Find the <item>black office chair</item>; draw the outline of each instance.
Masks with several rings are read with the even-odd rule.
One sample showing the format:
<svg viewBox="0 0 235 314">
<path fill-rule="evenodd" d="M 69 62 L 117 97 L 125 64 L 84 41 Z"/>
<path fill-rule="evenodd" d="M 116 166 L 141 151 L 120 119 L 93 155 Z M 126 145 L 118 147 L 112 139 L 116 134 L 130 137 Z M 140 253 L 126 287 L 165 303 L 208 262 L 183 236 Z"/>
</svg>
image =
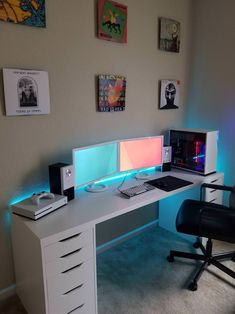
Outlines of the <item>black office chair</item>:
<svg viewBox="0 0 235 314">
<path fill-rule="evenodd" d="M 222 240 L 228 242 L 235 243 L 235 187 L 224 186 L 220 185 L 208 184 L 204 183 L 201 187 L 201 192 L 200 201 L 192 200 L 189 199 L 184 201 L 181 206 L 177 215 L 176 222 L 176 228 L 178 232 L 198 236 L 197 240 L 194 244 L 194 248 L 200 248 L 203 254 L 195 254 L 171 250 L 167 259 L 169 262 L 173 262 L 175 257 L 179 257 L 203 261 L 203 262 L 189 286 L 189 289 L 193 291 L 197 290 L 197 283 L 203 271 L 211 264 L 215 266 L 230 276 L 235 279 L 235 272 L 222 264 L 218 260 L 231 260 L 235 262 L 235 251 L 226 253 L 213 255 L 212 252 L 212 239 Z M 202 201 L 205 188 L 209 188 L 219 190 L 231 192 L 229 200 L 229 206 L 218 205 L 218 204 Z M 202 244 L 201 237 L 209 238 L 207 239 L 206 249 Z"/>
</svg>

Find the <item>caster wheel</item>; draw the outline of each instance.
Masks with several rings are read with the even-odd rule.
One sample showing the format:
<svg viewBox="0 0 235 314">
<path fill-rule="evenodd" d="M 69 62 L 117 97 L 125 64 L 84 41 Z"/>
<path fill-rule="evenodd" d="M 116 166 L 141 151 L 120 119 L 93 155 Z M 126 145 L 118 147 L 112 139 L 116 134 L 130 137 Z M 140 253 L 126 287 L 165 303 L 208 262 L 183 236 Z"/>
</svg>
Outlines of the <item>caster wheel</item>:
<svg viewBox="0 0 235 314">
<path fill-rule="evenodd" d="M 193 245 L 194 248 L 198 249 L 200 246 L 199 242 L 195 242 Z"/>
<path fill-rule="evenodd" d="M 189 286 L 189 290 L 194 291 L 196 291 L 198 287 L 197 284 L 198 283 L 196 283 L 193 281 L 192 281 Z"/>
<path fill-rule="evenodd" d="M 167 256 L 167 261 L 170 262 L 174 262 L 174 257 L 172 255 L 168 255 L 170 256 Z"/>
</svg>

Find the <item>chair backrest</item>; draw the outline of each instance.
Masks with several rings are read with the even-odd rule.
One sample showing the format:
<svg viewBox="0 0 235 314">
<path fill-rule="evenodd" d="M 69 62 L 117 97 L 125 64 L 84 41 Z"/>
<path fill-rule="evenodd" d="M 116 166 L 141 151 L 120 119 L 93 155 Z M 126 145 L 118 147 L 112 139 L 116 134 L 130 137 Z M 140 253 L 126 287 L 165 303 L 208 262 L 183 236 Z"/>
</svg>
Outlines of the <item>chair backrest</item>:
<svg viewBox="0 0 235 314">
<path fill-rule="evenodd" d="M 229 202 L 229 207 L 235 210 L 235 186 L 234 186 L 233 190 L 230 195 Z"/>
</svg>

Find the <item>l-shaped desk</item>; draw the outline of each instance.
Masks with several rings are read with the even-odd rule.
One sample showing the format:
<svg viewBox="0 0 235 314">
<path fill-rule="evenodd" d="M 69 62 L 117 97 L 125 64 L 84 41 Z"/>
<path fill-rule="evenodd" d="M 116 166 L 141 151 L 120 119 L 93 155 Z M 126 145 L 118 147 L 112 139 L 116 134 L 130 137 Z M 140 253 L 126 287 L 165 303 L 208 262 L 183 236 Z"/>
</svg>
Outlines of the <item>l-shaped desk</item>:
<svg viewBox="0 0 235 314">
<path fill-rule="evenodd" d="M 101 193 L 89 193 L 82 190 L 77 192 L 76 198 L 60 209 L 36 221 L 37 222 L 12 214 L 12 238 L 15 268 L 17 293 L 29 314 L 97 314 L 97 289 L 96 266 L 96 234 L 95 229 L 97 224 L 132 211 L 149 204 L 159 202 L 159 225 L 175 233 L 175 219 L 180 203 L 187 198 L 199 198 L 200 185 L 204 182 L 218 184 L 223 184 L 223 173 L 212 174 L 205 177 L 187 172 L 175 170 L 170 172 L 154 172 L 153 179 L 169 175 L 193 182 L 193 184 L 170 192 L 166 192 L 159 189 L 155 189 L 130 199 L 123 198 L 117 188 L 121 181 L 116 181 L 109 185 L 109 189 Z M 205 201 L 222 203 L 222 193 L 207 189 L 205 195 Z M 125 182 L 124 187 L 137 185 L 136 179 L 127 178 Z"/>
</svg>

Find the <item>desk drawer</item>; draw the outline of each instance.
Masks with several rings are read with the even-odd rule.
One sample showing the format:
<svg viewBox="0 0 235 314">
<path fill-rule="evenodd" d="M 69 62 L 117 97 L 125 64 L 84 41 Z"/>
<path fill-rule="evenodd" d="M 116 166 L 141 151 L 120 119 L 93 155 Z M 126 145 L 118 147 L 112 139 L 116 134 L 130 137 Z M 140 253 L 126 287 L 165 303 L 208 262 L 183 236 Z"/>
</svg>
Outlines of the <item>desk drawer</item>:
<svg viewBox="0 0 235 314">
<path fill-rule="evenodd" d="M 65 314 L 93 314 L 97 313 L 95 311 L 95 303 L 91 304 L 91 302 L 87 301 L 89 302 L 84 303 L 81 305 L 75 308 L 74 310 L 70 311 L 67 313 Z"/>
<path fill-rule="evenodd" d="M 56 275 L 51 276 L 47 276 L 47 282 L 48 294 L 49 298 L 53 298 L 56 296 L 65 295 L 69 294 L 67 293 L 77 287 L 83 286 L 86 282 L 94 280 L 94 260 L 92 259 L 84 263 L 81 263 L 75 266 L 75 267 L 64 272 Z"/>
<path fill-rule="evenodd" d="M 52 276 L 66 271 L 74 267 L 75 266 L 85 262 L 93 258 L 93 244 L 89 244 L 89 245 L 83 247 L 68 255 L 64 257 L 57 258 L 56 260 L 51 261 L 46 264 L 46 272 L 47 276 Z"/>
<path fill-rule="evenodd" d="M 63 294 L 50 299 L 49 300 L 49 312 L 52 314 L 95 314 L 95 308 L 94 287 L 94 283 L 92 280 L 91 282 L 87 282 L 66 294 Z"/>
<path fill-rule="evenodd" d="M 221 204 L 222 202 L 222 193 L 219 191 L 220 192 L 210 189 L 212 191 L 207 191 L 205 197 L 205 201 L 207 202 Z"/>
<path fill-rule="evenodd" d="M 222 200 L 223 192 L 219 190 L 207 188 L 205 188 L 205 192 L 204 199 L 205 201 L 213 203 L 222 204 Z M 223 177 L 218 177 L 211 180 L 206 183 L 214 184 L 223 185 Z"/>
<path fill-rule="evenodd" d="M 65 257 L 70 254 L 79 250 L 85 246 L 92 243 L 93 241 L 93 236 L 92 229 L 88 230 L 80 233 L 74 234 L 66 238 L 64 238 L 59 241 L 48 246 L 44 248 L 45 261 L 47 263 L 56 259 Z"/>
</svg>

